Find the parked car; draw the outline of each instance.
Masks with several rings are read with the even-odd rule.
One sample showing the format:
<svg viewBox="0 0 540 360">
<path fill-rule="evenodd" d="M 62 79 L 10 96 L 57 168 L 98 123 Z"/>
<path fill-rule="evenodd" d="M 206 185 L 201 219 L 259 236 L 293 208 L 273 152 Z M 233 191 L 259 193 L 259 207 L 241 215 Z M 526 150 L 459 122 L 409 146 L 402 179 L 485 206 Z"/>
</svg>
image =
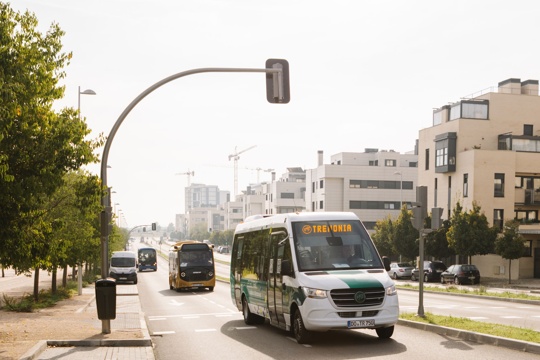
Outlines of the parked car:
<svg viewBox="0 0 540 360">
<path fill-rule="evenodd" d="M 465 264 L 456 264 L 449 267 L 443 272 L 441 274 L 441 283 L 452 282 L 457 285 L 465 283 L 476 284 L 480 284 L 480 273 L 478 269 L 475 265 Z"/>
<path fill-rule="evenodd" d="M 447 269 L 446 265 L 440 261 L 424 261 L 424 282 L 435 282 L 440 281 L 441 273 Z M 412 271 L 411 280 L 414 281 L 419 280 L 419 268 L 417 267 Z"/>
<path fill-rule="evenodd" d="M 406 263 L 391 263 L 390 266 L 390 270 L 386 272 L 388 272 L 389 276 L 396 280 L 398 279 L 405 278 L 410 278 L 414 269 L 414 267 Z"/>
</svg>

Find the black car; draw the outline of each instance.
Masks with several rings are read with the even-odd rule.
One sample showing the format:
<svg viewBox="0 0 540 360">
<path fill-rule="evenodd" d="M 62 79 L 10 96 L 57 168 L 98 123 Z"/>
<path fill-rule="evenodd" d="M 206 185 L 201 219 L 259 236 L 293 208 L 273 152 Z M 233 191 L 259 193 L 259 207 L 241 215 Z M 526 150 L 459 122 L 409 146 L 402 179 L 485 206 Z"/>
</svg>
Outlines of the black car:
<svg viewBox="0 0 540 360">
<path fill-rule="evenodd" d="M 447 269 L 446 265 L 440 261 L 424 261 L 424 282 L 435 282 L 440 281 L 441 273 Z M 419 269 L 417 266 L 413 271 L 411 277 L 411 281 L 415 281 L 419 279 Z"/>
<path fill-rule="evenodd" d="M 478 269 L 475 265 L 465 264 L 455 264 L 457 265 L 452 265 L 441 274 L 441 283 L 452 282 L 457 285 L 465 283 L 476 284 L 480 284 L 480 273 Z"/>
</svg>

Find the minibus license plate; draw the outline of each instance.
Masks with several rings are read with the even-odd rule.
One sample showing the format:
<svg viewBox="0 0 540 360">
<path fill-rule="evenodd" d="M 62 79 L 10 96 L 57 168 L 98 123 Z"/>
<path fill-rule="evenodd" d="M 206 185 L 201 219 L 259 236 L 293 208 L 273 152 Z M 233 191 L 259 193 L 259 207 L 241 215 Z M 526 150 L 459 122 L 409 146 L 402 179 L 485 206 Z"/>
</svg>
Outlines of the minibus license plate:
<svg viewBox="0 0 540 360">
<path fill-rule="evenodd" d="M 350 320 L 352 321 L 348 321 L 348 328 L 361 328 L 368 327 L 376 325 L 375 324 L 374 320 Z"/>
</svg>

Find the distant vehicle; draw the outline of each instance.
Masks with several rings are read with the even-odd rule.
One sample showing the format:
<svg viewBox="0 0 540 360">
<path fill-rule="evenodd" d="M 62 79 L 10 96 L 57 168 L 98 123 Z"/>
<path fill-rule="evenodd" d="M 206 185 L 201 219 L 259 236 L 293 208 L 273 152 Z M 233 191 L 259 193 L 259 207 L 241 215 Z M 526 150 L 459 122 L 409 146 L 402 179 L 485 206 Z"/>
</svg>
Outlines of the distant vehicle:
<svg viewBox="0 0 540 360">
<path fill-rule="evenodd" d="M 248 218 L 236 227 L 231 251 L 230 280 L 232 302 L 242 314 L 247 325 L 268 323 L 291 333 L 299 344 L 310 342 L 313 332 L 323 332 L 335 329 L 370 329 L 375 331 L 380 338 L 391 338 L 399 315 L 398 298 L 394 283 L 388 275 L 390 260 L 381 258 L 364 226 L 355 214 L 350 212 L 303 212 L 267 216 L 257 215 Z"/>
<path fill-rule="evenodd" d="M 123 282 L 133 282 L 133 284 L 137 284 L 137 253 L 130 251 L 117 251 L 112 253 L 110 264 L 110 269 L 109 276 L 115 279 L 118 283 Z"/>
<path fill-rule="evenodd" d="M 446 265 L 440 261 L 424 261 L 424 279 L 423 277 L 424 282 L 435 282 L 440 281 L 441 273 L 447 269 Z M 414 281 L 419 280 L 419 268 L 417 267 L 412 271 L 411 280 Z"/>
<path fill-rule="evenodd" d="M 145 270 L 150 269 L 157 272 L 157 254 L 156 249 L 148 247 L 143 248 L 138 248 L 138 271 L 140 272 Z"/>
<path fill-rule="evenodd" d="M 463 264 L 456 264 L 449 267 L 443 272 L 441 274 L 441 283 L 444 284 L 449 282 L 453 282 L 454 284 L 458 285 L 466 283 L 475 284 L 480 284 L 480 273 L 478 269 L 475 265 Z"/>
<path fill-rule="evenodd" d="M 221 254 L 225 254 L 229 253 L 229 250 L 230 252 L 229 246 L 219 246 L 217 252 Z"/>
<path fill-rule="evenodd" d="M 393 279 L 410 278 L 414 269 L 414 267 L 406 263 L 391 263 L 390 265 L 390 269 L 388 273 Z"/>
<path fill-rule="evenodd" d="M 181 291 L 183 289 L 198 289 L 207 288 L 213 292 L 215 285 L 215 266 L 212 248 L 208 244 L 197 241 L 180 241 L 173 245 L 169 251 L 169 286 L 171 290 Z"/>
</svg>

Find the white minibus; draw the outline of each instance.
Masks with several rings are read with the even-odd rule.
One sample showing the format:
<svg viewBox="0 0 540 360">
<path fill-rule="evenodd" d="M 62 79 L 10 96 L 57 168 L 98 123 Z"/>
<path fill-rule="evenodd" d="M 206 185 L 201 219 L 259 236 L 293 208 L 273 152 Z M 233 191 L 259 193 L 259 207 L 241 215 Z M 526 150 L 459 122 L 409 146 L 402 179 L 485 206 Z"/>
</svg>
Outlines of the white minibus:
<svg viewBox="0 0 540 360">
<path fill-rule="evenodd" d="M 314 332 L 321 332 L 333 329 L 374 329 L 380 338 L 388 338 L 392 336 L 399 315 L 398 298 L 394 282 L 386 272 L 391 268 L 389 259 L 381 258 L 364 226 L 353 212 L 303 212 L 250 217 L 236 227 L 232 246 L 230 282 L 232 302 L 243 313 L 245 324 L 261 324 L 268 320 L 270 324 L 291 332 L 299 343 L 308 343 Z"/>
</svg>

